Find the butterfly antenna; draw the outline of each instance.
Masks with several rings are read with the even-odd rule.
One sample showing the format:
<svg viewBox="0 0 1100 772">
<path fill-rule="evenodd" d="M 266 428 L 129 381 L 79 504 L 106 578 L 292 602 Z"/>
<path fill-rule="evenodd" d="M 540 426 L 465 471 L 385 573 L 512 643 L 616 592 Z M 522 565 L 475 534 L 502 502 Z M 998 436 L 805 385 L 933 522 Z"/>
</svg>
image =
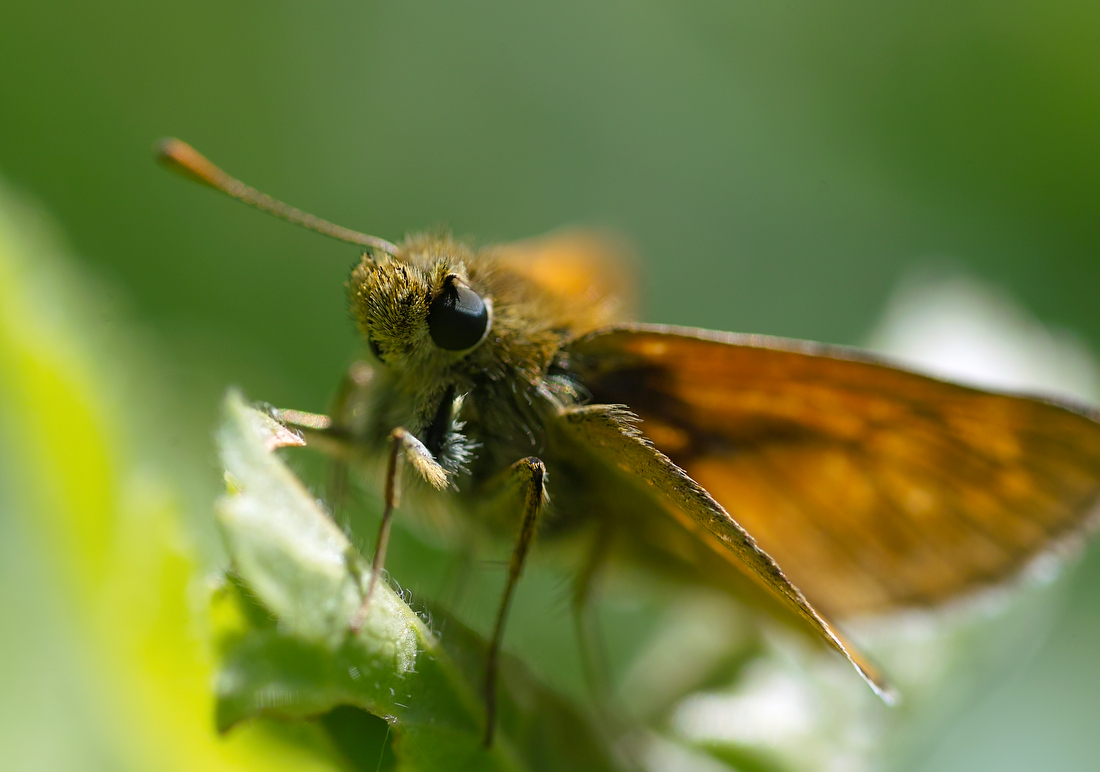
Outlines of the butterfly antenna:
<svg viewBox="0 0 1100 772">
<path fill-rule="evenodd" d="M 397 253 L 397 246 L 388 241 L 339 226 L 279 201 L 228 175 L 187 143 L 175 138 L 167 138 L 158 145 L 157 159 L 167 168 L 187 178 L 225 193 L 247 204 L 285 220 L 330 237 L 357 245 L 379 249 L 392 255 Z"/>
</svg>

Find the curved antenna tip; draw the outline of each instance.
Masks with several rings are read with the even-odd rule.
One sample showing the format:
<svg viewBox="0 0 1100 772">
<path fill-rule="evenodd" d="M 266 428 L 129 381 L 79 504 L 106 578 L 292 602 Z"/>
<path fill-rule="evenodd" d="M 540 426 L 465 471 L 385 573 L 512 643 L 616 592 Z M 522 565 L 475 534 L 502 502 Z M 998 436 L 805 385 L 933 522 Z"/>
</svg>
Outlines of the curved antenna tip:
<svg viewBox="0 0 1100 772">
<path fill-rule="evenodd" d="M 187 178 L 217 189 L 223 189 L 214 181 L 220 176 L 229 177 L 223 173 L 219 174 L 220 170 L 204 156 L 187 143 L 174 137 L 166 137 L 156 143 L 156 157 L 158 162 L 170 170 Z"/>
<path fill-rule="evenodd" d="M 285 220 L 330 237 L 353 244 L 379 249 L 390 254 L 397 254 L 397 246 L 388 241 L 339 226 L 285 204 L 249 186 L 227 174 L 187 143 L 176 138 L 168 137 L 159 141 L 156 146 L 156 159 L 168 169 L 186 178 L 223 192 L 247 204 Z"/>
</svg>

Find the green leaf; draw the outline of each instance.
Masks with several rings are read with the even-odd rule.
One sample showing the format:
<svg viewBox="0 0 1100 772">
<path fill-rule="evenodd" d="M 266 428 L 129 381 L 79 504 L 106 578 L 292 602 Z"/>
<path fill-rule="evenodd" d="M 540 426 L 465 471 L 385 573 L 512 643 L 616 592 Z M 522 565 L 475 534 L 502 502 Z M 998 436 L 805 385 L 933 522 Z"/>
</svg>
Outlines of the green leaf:
<svg viewBox="0 0 1100 772">
<path fill-rule="evenodd" d="M 201 459 L 169 465 L 162 462 L 174 405 L 154 404 L 155 378 L 100 284 L 73 267 L 44 217 L 0 188 L 0 607 L 4 608 L 0 648 L 0 769 L 71 770 L 156 770 L 213 772 L 248 769 L 332 772 L 349 766 L 322 725 L 258 722 L 225 738 L 213 726 L 215 657 L 210 645 L 206 579 L 209 570 L 200 559 L 189 524 L 210 517 L 208 506 L 189 514 L 184 504 L 189 493 L 201 501 L 202 491 L 182 490 L 183 481 L 210 475 Z M 198 425 L 196 445 L 208 429 Z"/>
<path fill-rule="evenodd" d="M 559 697 L 535 681 L 513 660 L 502 665 L 500 725 L 492 748 L 481 746 L 486 712 L 480 688 L 486 643 L 448 618 L 445 636 L 439 636 L 383 582 L 377 583 L 365 626 L 354 635 L 348 624 L 359 605 L 369 569 L 342 532 L 270 449 L 287 430 L 267 415 L 246 405 L 238 393 L 229 393 L 219 440 L 229 491 L 218 505 L 218 517 L 236 574 L 214 597 L 223 661 L 217 684 L 217 725 L 223 730 L 253 716 L 307 719 L 350 704 L 389 721 L 397 736 L 396 751 L 402 770 L 507 770 L 606 769 L 613 765 L 586 722 Z"/>
</svg>

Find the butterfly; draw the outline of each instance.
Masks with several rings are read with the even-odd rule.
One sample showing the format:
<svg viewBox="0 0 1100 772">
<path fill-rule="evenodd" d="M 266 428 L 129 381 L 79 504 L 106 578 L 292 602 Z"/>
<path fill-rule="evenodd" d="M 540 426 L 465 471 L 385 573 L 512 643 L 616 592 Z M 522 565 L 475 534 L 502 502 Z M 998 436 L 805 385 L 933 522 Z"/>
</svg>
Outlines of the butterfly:
<svg viewBox="0 0 1100 772">
<path fill-rule="evenodd" d="M 349 626 L 361 626 L 382 566 L 402 479 L 476 528 L 513 542 L 508 578 L 490 640 L 485 687 L 487 745 L 494 733 L 496 664 L 514 591 L 534 539 L 585 541 L 586 560 L 575 581 L 574 600 L 583 608 L 594 576 L 607 561 L 624 559 L 736 594 L 839 651 L 885 701 L 895 698 L 888 681 L 843 633 L 835 620 L 933 606 L 1007 581 L 1041 556 L 1082 537 L 1100 505 L 1100 412 L 1064 401 L 983 391 L 919 374 L 857 349 L 755 335 L 722 333 L 630 321 L 629 277 L 614 241 L 578 230 L 480 250 L 446 235 L 414 235 L 397 244 L 348 230 L 287 206 L 230 177 L 180 140 L 165 140 L 159 156 L 170 168 L 282 218 L 365 248 L 347 283 L 351 311 L 370 356 L 348 372 L 329 416 L 282 409 L 275 416 L 345 464 L 385 467 L 384 510 L 363 604 Z"/>
</svg>

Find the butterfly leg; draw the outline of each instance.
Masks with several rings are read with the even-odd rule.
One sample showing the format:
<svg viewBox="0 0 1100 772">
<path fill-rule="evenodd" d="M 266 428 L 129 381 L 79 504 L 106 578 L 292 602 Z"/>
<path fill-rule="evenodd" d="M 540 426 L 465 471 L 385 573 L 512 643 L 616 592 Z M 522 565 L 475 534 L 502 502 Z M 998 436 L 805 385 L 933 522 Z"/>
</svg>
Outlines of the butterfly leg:
<svg viewBox="0 0 1100 772">
<path fill-rule="evenodd" d="M 334 521 L 341 523 L 341 515 L 349 493 L 349 463 L 355 454 L 355 443 L 349 432 L 326 415 L 294 410 L 271 409 L 270 414 L 287 428 L 294 430 L 300 442 L 324 453 L 329 459 L 329 474 L 327 482 L 327 492 Z"/>
<path fill-rule="evenodd" d="M 398 479 L 400 459 L 406 458 L 416 470 L 438 489 L 446 485 L 447 477 L 445 470 L 436 462 L 427 449 L 417 438 L 401 427 L 391 431 L 384 488 L 384 506 L 374 553 L 371 564 L 371 573 L 359 607 L 350 621 L 351 632 L 357 632 L 362 628 L 378 578 L 384 567 L 393 512 L 397 505 L 399 496 Z"/>
<path fill-rule="evenodd" d="M 486 747 L 490 746 L 494 736 L 496 716 L 496 683 L 499 655 L 507 617 L 517 583 L 520 576 L 532 541 L 537 529 L 538 520 L 546 498 L 544 485 L 545 467 L 540 458 L 528 457 L 515 463 L 509 471 L 509 476 L 519 481 L 523 488 L 523 514 L 520 527 L 510 560 L 506 586 L 498 610 L 487 656 L 485 678 L 486 726 L 483 742 Z"/>
<path fill-rule="evenodd" d="M 475 556 L 478 552 L 478 546 L 476 541 L 470 534 L 464 533 L 458 546 L 444 573 L 443 581 L 436 595 L 441 601 L 443 606 L 455 615 L 459 614 L 466 597 L 475 564 Z"/>
<path fill-rule="evenodd" d="M 372 372 L 368 365 L 362 362 L 354 362 L 341 380 L 331 405 L 332 427 L 329 431 L 350 437 L 354 430 L 346 428 L 346 423 L 353 414 L 352 405 L 354 400 L 361 395 L 371 380 Z M 327 487 L 327 497 L 332 510 L 333 519 L 340 524 L 344 519 L 344 512 L 350 492 L 349 461 L 345 458 L 331 456 L 329 464 Z"/>
<path fill-rule="evenodd" d="M 612 522 L 605 518 L 600 520 L 584 562 L 576 576 L 573 584 L 572 607 L 582 667 L 589 689 L 600 704 L 605 703 L 610 692 L 610 680 L 608 676 L 607 661 L 593 611 L 592 596 L 598 574 L 607 558 L 612 538 Z"/>
<path fill-rule="evenodd" d="M 359 608 L 350 621 L 351 632 L 358 632 L 363 625 L 377 579 L 384 566 L 393 512 L 397 505 L 399 493 L 398 485 L 399 462 L 403 457 L 426 480 L 437 489 L 445 487 L 448 481 L 447 471 L 437 463 L 423 443 L 405 429 L 398 427 L 390 433 L 384 489 L 384 507 L 374 554 L 371 564 L 372 571 Z M 327 416 L 291 410 L 273 410 L 273 416 L 283 424 L 299 431 L 306 438 L 306 444 L 317 448 L 333 457 L 336 461 L 346 463 L 357 454 L 354 440 L 345 429 L 334 425 L 332 419 Z"/>
<path fill-rule="evenodd" d="M 343 527 L 346 527 L 346 507 L 350 491 L 348 462 L 338 459 L 334 459 L 329 461 L 328 476 L 326 487 L 326 496 L 332 511 L 332 518 Z"/>
</svg>

